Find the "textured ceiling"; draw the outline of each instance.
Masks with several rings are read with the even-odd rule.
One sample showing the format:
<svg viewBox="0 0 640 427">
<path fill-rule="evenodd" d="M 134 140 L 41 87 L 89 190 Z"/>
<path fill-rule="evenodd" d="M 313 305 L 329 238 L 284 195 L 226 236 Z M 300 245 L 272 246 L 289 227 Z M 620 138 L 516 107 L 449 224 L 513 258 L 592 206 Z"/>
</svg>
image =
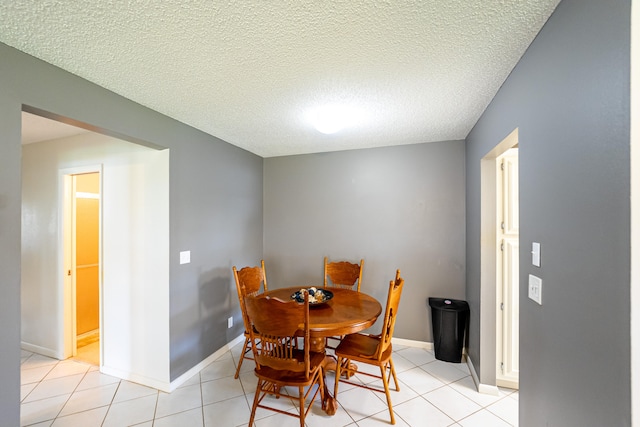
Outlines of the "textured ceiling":
<svg viewBox="0 0 640 427">
<path fill-rule="evenodd" d="M 158 0 L 13 0 L 0 3 L 0 41 L 62 68 L 139 103 L 263 157 L 450 140 L 463 140 L 560 0 L 435 0 L 431 1 L 303 0 L 268 1 Z M 334 135 L 321 134 L 309 122 L 309 113 L 327 103 L 343 105 L 359 112 L 358 120 Z"/>
</svg>

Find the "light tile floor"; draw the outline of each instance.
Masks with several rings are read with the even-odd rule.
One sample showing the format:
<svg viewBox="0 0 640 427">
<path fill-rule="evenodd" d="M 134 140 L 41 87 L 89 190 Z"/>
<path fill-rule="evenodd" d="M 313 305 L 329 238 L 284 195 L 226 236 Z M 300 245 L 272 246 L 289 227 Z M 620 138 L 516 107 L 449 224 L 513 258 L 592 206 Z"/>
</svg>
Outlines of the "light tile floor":
<svg viewBox="0 0 640 427">
<path fill-rule="evenodd" d="M 21 425 L 42 427 L 91 426 L 190 427 L 204 427 L 247 426 L 256 383 L 252 360 L 244 360 L 239 380 L 232 378 L 242 345 L 237 345 L 209 365 L 170 394 L 100 373 L 97 367 L 80 361 L 70 360 L 61 361 L 24 351 L 22 355 L 21 384 Z M 400 392 L 391 391 L 397 427 L 442 426 L 485 427 L 518 426 L 518 392 L 501 388 L 498 396 L 478 394 L 465 364 L 446 363 L 435 359 L 432 351 L 411 347 L 394 346 L 393 358 L 400 383 Z M 317 401 L 306 420 L 307 427 L 332 426 L 366 427 L 391 425 L 384 394 L 340 384 L 338 412 L 332 417 L 326 416 Z M 286 427 L 299 425 L 298 419 L 259 409 L 256 418 L 255 427 Z M 280 406 L 294 412 L 298 409 L 289 399 L 280 399 Z M 333 373 L 327 373 L 328 386 L 333 390 Z"/>
</svg>

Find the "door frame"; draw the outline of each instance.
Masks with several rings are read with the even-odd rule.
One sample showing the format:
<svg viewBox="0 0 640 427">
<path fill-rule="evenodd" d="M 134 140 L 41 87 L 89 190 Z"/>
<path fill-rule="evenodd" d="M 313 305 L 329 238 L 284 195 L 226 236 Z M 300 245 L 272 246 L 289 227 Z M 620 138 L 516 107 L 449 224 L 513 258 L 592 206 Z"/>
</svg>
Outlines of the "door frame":
<svg viewBox="0 0 640 427">
<path fill-rule="evenodd" d="M 516 145 L 503 153 L 496 158 L 496 199 L 497 203 L 496 234 L 496 339 L 496 382 L 498 386 L 514 389 L 519 389 L 519 375 L 517 371 L 512 371 L 510 360 L 517 359 L 517 353 L 513 355 L 514 349 L 519 351 L 519 338 L 516 349 L 512 341 L 507 339 L 508 332 L 517 327 L 519 337 L 519 301 L 517 297 L 519 293 L 519 274 L 515 274 L 509 269 L 517 282 L 508 289 L 505 288 L 505 280 L 507 276 L 508 267 L 515 265 L 515 272 L 519 272 L 519 230 L 506 233 L 512 236 L 517 235 L 517 240 L 509 244 L 505 236 L 505 232 L 513 227 L 514 220 L 505 219 L 505 196 L 508 191 L 505 185 L 505 180 L 509 181 L 509 188 L 513 182 L 508 175 L 510 171 L 508 167 L 502 167 L 506 164 L 505 157 L 518 157 L 519 153 Z M 511 316 L 516 319 L 509 324 L 505 324 L 505 318 Z M 505 259 L 513 259 L 510 265 L 505 264 Z M 502 305 L 509 299 L 513 304 Z M 507 341 L 510 345 L 504 346 Z"/>
<path fill-rule="evenodd" d="M 480 357 L 482 361 L 478 375 L 478 391 L 482 393 L 498 395 L 499 391 L 497 387 L 497 316 L 497 264 L 498 244 L 496 240 L 496 229 L 498 222 L 496 184 L 496 172 L 495 168 L 496 158 L 503 154 L 518 143 L 518 128 L 516 128 L 488 152 L 480 161 L 481 179 L 481 201 L 480 274 Z"/>
<path fill-rule="evenodd" d="M 75 357 L 77 353 L 76 304 L 76 258 L 75 233 L 76 229 L 75 206 L 75 192 L 73 176 L 82 174 L 99 173 L 99 251 L 98 283 L 99 291 L 99 330 L 103 329 L 102 282 L 102 184 L 103 171 L 102 164 L 59 169 L 59 217 L 61 221 L 60 227 L 59 262 L 60 269 L 59 276 L 62 283 L 61 289 L 63 293 L 62 297 L 63 329 L 61 336 L 63 337 L 63 358 Z M 102 364 L 104 340 L 100 339 L 100 364 Z"/>
</svg>

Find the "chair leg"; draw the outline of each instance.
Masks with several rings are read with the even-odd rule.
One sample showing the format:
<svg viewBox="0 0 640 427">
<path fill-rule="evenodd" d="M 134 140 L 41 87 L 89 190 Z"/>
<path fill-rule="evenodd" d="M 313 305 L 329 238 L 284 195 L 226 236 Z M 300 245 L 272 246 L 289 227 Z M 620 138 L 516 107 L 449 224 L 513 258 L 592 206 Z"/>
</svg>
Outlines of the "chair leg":
<svg viewBox="0 0 640 427">
<path fill-rule="evenodd" d="M 300 408 L 299 406 L 300 414 L 300 427 L 305 427 L 305 422 L 304 424 L 306 413 L 305 403 L 304 392 L 304 387 L 300 386 L 299 386 L 298 390 L 299 398 L 299 402 Z"/>
<path fill-rule="evenodd" d="M 395 370 L 392 358 L 390 358 L 389 361 L 390 371 L 392 375 L 396 389 L 396 391 L 400 391 L 399 383 L 397 379 Z"/>
<path fill-rule="evenodd" d="M 389 386 L 386 374 L 386 367 L 383 365 L 378 366 L 380 367 L 381 375 L 385 391 L 387 401 L 391 419 L 391 424 L 394 425 L 395 423 L 395 419 L 392 407 L 392 402 L 391 400 Z"/>
<path fill-rule="evenodd" d="M 259 379 L 258 380 L 256 391 L 252 407 L 251 412 L 250 418 L 248 426 L 253 427 L 253 424 L 255 417 L 256 410 L 260 399 L 261 390 L 263 382 Z"/>
<path fill-rule="evenodd" d="M 242 351 L 239 359 L 237 368 L 235 374 L 234 379 L 238 379 L 239 375 L 239 372 L 241 368 L 244 357 L 248 349 L 248 345 L 250 340 L 249 338 L 245 338 Z"/>
<path fill-rule="evenodd" d="M 341 375 L 344 375 L 346 379 L 350 379 L 350 378 L 353 374 L 350 368 L 351 363 L 350 359 L 342 359 L 341 365 Z"/>
</svg>

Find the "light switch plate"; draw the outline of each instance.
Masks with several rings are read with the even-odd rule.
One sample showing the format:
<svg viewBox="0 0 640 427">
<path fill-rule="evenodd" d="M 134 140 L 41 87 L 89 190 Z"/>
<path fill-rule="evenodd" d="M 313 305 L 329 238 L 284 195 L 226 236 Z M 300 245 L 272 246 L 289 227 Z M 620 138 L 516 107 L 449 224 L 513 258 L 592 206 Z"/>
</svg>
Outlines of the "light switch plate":
<svg viewBox="0 0 640 427">
<path fill-rule="evenodd" d="M 530 274 L 529 277 L 528 293 L 528 297 L 542 306 L 541 291 L 542 293 L 542 280 L 535 276 Z"/>
<path fill-rule="evenodd" d="M 190 251 L 181 251 L 180 254 L 180 264 L 185 264 L 190 263 Z"/>
<path fill-rule="evenodd" d="M 540 248 L 540 243 L 536 242 L 532 242 L 532 264 L 537 267 L 540 267 L 541 261 L 540 254 L 541 246 Z"/>
</svg>

